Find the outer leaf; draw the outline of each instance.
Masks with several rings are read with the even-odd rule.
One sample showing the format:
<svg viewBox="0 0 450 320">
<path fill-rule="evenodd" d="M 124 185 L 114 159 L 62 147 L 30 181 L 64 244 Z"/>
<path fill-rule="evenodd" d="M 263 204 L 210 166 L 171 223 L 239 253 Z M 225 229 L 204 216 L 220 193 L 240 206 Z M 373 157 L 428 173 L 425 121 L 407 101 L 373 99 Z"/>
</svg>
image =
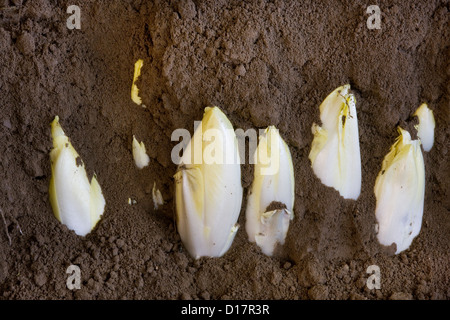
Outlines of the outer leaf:
<svg viewBox="0 0 450 320">
<path fill-rule="evenodd" d="M 409 133 L 402 129 L 398 128 L 400 135 L 383 161 L 382 168 L 376 180 L 374 190 L 377 201 L 375 214 L 378 222 L 378 232 L 377 236 L 380 243 L 384 245 L 389 246 L 395 243 L 397 254 L 409 248 L 413 240 L 420 232 L 423 214 L 425 183 L 424 163 L 420 146 L 420 141 L 416 140 L 412 141 Z"/>
<path fill-rule="evenodd" d="M 152 197 L 154 205 L 154 209 L 156 210 L 160 207 L 159 206 L 164 204 L 164 201 L 161 193 L 159 189 L 156 188 L 156 183 L 155 181 L 152 190 Z"/>
<path fill-rule="evenodd" d="M 143 142 L 139 143 L 135 137 L 134 135 L 133 137 L 132 148 L 132 152 L 135 163 L 137 167 L 137 168 L 142 169 L 147 166 L 148 166 L 150 160 L 149 157 L 146 152 L 146 148 Z"/>
<path fill-rule="evenodd" d="M 259 143 L 255 153 L 256 160 L 254 170 L 254 180 L 250 189 L 248 199 L 246 213 L 246 229 L 250 242 L 256 242 L 265 255 L 272 255 L 277 243 L 284 244 L 285 239 L 289 226 L 289 221 L 293 219 L 294 191 L 294 174 L 291 155 L 288 147 L 274 127 L 269 127 L 259 139 Z M 275 165 L 275 170 L 267 170 Z M 271 208 L 273 205 L 278 208 Z"/>
<path fill-rule="evenodd" d="M 103 212 L 105 203 L 100 187 L 95 177 L 90 185 L 83 163 L 59 124 L 59 116 L 52 123 L 53 149 L 50 154 L 52 171 L 49 191 L 51 204 L 56 218 L 70 229 L 75 231 L 79 235 L 84 236 L 92 230 L 95 226 Z"/>
<path fill-rule="evenodd" d="M 336 188 L 344 198 L 357 199 L 359 196 L 361 188 L 361 166 L 359 140 L 358 126 L 356 110 L 356 104 L 354 96 L 349 93 L 350 86 L 346 85 L 336 89 L 324 100 L 320 106 L 320 116 L 323 127 L 313 124 L 312 129 L 314 136 L 311 149 L 309 156 L 312 166 L 314 172 L 324 185 Z"/>
<path fill-rule="evenodd" d="M 175 175 L 175 193 L 177 218 L 176 221 L 179 234 L 184 245 L 188 251 L 193 257 L 198 258 L 204 255 L 208 250 L 208 243 L 207 239 L 209 235 L 209 230 L 204 223 L 204 212 L 205 192 L 203 175 L 200 168 L 193 167 L 191 168 L 181 168 Z"/>
<path fill-rule="evenodd" d="M 93 229 L 96 225 L 100 219 L 103 214 L 106 203 L 104 198 L 102 192 L 101 188 L 99 184 L 96 176 L 94 175 L 91 181 L 90 195 L 91 215 L 91 229 Z"/>
<path fill-rule="evenodd" d="M 417 109 L 414 115 L 419 118 L 419 124 L 415 127 L 418 131 L 418 137 L 420 138 L 423 148 L 426 152 L 430 151 L 434 143 L 434 139 L 435 121 L 433 111 L 428 108 L 427 104 L 424 103 Z"/>
<path fill-rule="evenodd" d="M 267 211 L 262 214 L 260 218 L 261 232 L 255 235 L 255 241 L 261 249 L 263 253 L 271 257 L 277 244 L 283 245 L 286 237 L 290 222 L 293 218 L 293 212 L 285 209 L 268 211 Z"/>
<path fill-rule="evenodd" d="M 175 176 L 176 190 L 177 225 L 181 238 L 187 249 L 193 257 L 198 258 L 203 256 L 218 257 L 222 255 L 229 249 L 237 230 L 237 221 L 240 211 L 242 199 L 241 173 L 237 140 L 232 125 L 220 109 L 216 107 L 211 108 L 207 107 L 202 120 L 202 126 L 197 128 L 183 155 L 182 164 Z M 196 142 L 202 141 L 204 136 L 210 132 L 212 129 L 216 134 L 220 134 L 223 144 L 215 144 L 215 153 L 232 155 L 235 160 L 231 163 L 222 162 L 216 163 L 193 163 L 194 153 L 199 151 L 204 156 L 205 149 L 211 146 L 206 142 L 199 146 L 195 146 Z"/>
</svg>

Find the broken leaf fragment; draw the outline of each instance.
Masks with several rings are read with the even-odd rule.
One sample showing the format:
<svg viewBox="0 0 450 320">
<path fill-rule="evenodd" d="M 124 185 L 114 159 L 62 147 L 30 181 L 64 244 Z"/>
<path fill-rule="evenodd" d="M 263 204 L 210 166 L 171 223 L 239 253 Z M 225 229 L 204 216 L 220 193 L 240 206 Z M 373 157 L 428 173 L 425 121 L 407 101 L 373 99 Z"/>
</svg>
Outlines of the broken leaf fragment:
<svg viewBox="0 0 450 320">
<path fill-rule="evenodd" d="M 246 230 L 250 241 L 255 242 L 261 249 L 264 254 L 272 256 L 277 244 L 283 245 L 287 234 L 290 222 L 293 218 L 294 194 L 294 171 L 290 152 L 288 147 L 275 127 L 271 126 L 259 137 L 259 142 L 254 155 L 255 160 L 254 173 L 254 178 L 249 192 L 246 213 Z"/>
<path fill-rule="evenodd" d="M 131 97 L 132 101 L 138 105 L 142 105 L 142 100 L 140 96 L 139 95 L 139 90 L 136 84 L 136 82 L 140 76 L 141 74 L 141 70 L 143 66 L 143 61 L 144 60 L 140 59 L 136 61 L 134 68 L 134 73 L 131 91 Z"/>
<path fill-rule="evenodd" d="M 156 188 L 156 183 L 155 181 L 152 190 L 152 197 L 154 205 L 154 209 L 157 210 L 159 207 L 160 206 L 164 204 L 164 201 L 161 193 L 159 189 Z"/>
<path fill-rule="evenodd" d="M 144 167 L 148 166 L 150 160 L 149 157 L 146 152 L 146 148 L 143 142 L 138 142 L 134 135 L 133 134 L 132 151 L 133 157 L 135 164 L 139 169 L 143 169 Z"/>
<path fill-rule="evenodd" d="M 61 127 L 58 116 L 56 116 L 51 125 L 52 129 L 53 148 L 50 154 L 52 174 L 49 192 L 51 205 L 56 218 L 70 229 L 75 231 L 77 235 L 84 236 L 92 230 L 100 219 L 103 213 L 105 205 L 105 200 L 95 174 L 90 183 L 88 179 L 84 164 Z"/>
<path fill-rule="evenodd" d="M 416 111 L 413 115 L 418 116 L 419 124 L 414 127 L 418 130 L 417 134 L 421 141 L 423 148 L 426 152 L 430 151 L 434 143 L 434 139 L 435 121 L 433 111 L 429 109 L 427 104 L 423 103 Z"/>
<path fill-rule="evenodd" d="M 396 245 L 396 254 L 408 249 L 414 239 L 419 233 L 421 228 L 424 204 L 425 182 L 425 174 L 423 158 L 419 140 L 412 140 L 409 132 L 399 127 L 398 129 L 399 135 L 389 152 L 385 157 L 382 164 L 382 168 L 376 179 L 374 190 L 376 198 L 376 209 L 375 213 L 378 225 L 378 230 L 377 237 L 380 244 L 387 246 L 394 244 Z"/>
<path fill-rule="evenodd" d="M 223 112 L 217 107 L 206 107 L 201 124 L 195 131 L 193 136 L 183 154 L 180 165 L 174 177 L 175 183 L 176 225 L 182 241 L 191 256 L 197 259 L 201 257 L 220 257 L 228 251 L 239 227 L 237 222 L 241 208 L 243 189 L 241 185 L 241 172 L 237 139 L 231 123 Z M 223 161 L 211 162 L 207 161 L 193 162 L 191 157 L 204 159 L 205 150 L 211 150 L 212 145 L 214 154 L 227 154 L 236 160 L 231 162 Z M 213 134 L 215 142 L 219 140 L 223 143 L 213 144 L 204 143 L 198 148 L 194 146 L 195 141 L 206 141 L 208 136 Z M 190 153 L 199 151 L 200 155 Z"/>
<path fill-rule="evenodd" d="M 320 117 L 322 126 L 313 123 L 312 130 L 314 136 L 309 157 L 314 172 L 324 185 L 335 188 L 340 194 L 344 198 L 356 200 L 359 196 L 361 189 L 361 165 L 359 139 L 358 124 L 356 109 L 356 101 L 354 95 L 350 93 L 350 85 L 347 84 L 336 89 L 326 97 L 320 106 Z"/>
</svg>

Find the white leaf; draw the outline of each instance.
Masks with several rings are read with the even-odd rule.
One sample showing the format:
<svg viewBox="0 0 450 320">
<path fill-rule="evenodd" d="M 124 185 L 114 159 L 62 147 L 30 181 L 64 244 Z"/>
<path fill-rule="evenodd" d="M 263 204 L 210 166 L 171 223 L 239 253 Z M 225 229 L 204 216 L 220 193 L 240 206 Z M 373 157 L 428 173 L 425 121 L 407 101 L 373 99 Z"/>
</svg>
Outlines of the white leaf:
<svg viewBox="0 0 450 320">
<path fill-rule="evenodd" d="M 49 193 L 52 206 L 55 215 L 58 220 L 79 235 L 84 236 L 92 230 L 100 219 L 103 213 L 105 205 L 105 200 L 95 175 L 90 183 L 83 163 L 59 124 L 59 117 L 56 116 L 52 124 L 53 148 L 50 155 L 51 161 L 52 174 Z"/>
<path fill-rule="evenodd" d="M 149 157 L 146 152 L 146 148 L 143 142 L 139 143 L 133 134 L 132 150 L 133 158 L 135 162 L 136 167 L 140 169 L 142 169 L 147 166 L 148 166 L 150 160 Z"/>
<path fill-rule="evenodd" d="M 389 246 L 395 243 L 397 254 L 409 248 L 413 240 L 420 232 L 422 220 L 424 203 L 425 183 L 425 175 L 423 158 L 419 140 L 411 140 L 410 133 L 398 127 L 400 135 L 383 161 L 382 169 L 378 175 L 375 184 L 374 191 L 376 198 L 376 211 L 375 213 L 378 224 L 378 231 L 377 236 L 378 240 L 382 245 Z"/>
<path fill-rule="evenodd" d="M 289 148 L 280 136 L 278 130 L 272 126 L 265 130 L 264 134 L 260 136 L 258 146 L 255 152 L 254 180 L 249 191 L 246 213 L 246 231 L 251 242 L 256 242 L 264 254 L 271 256 L 277 244 L 283 245 L 285 240 L 289 226 L 289 222 L 293 219 L 294 191 L 294 174 L 291 156 Z"/>
<path fill-rule="evenodd" d="M 359 197 L 361 189 L 361 165 L 359 139 L 358 126 L 355 97 L 349 93 L 350 85 L 345 85 L 336 89 L 324 100 L 320 106 L 320 117 L 322 126 L 313 123 L 312 130 L 314 137 L 309 157 L 314 172 L 324 185 L 335 188 L 339 192 L 342 197 L 355 200 Z"/>
<path fill-rule="evenodd" d="M 160 206 L 164 204 L 164 201 L 161 193 L 159 189 L 156 188 L 156 183 L 155 181 L 153 186 L 152 193 L 152 197 L 154 205 L 154 209 L 157 210 L 159 207 Z"/>
<path fill-rule="evenodd" d="M 435 121 L 433 111 L 428 108 L 427 104 L 424 103 L 417 109 L 414 115 L 418 117 L 420 123 L 415 127 L 418 131 L 417 135 L 420 139 L 424 150 L 426 152 L 430 151 L 434 143 L 434 139 Z"/>
<path fill-rule="evenodd" d="M 241 207 L 242 197 L 241 174 L 238 145 L 236 137 L 231 123 L 218 107 L 207 107 L 203 116 L 202 125 L 197 128 L 183 155 L 181 163 L 175 176 L 175 195 L 177 218 L 177 228 L 182 241 L 189 252 L 195 258 L 206 257 L 219 257 L 226 253 L 231 245 L 238 228 L 237 222 Z M 215 144 L 215 152 L 225 156 L 230 154 L 235 161 L 226 163 L 225 158 L 218 162 L 210 161 L 203 161 L 196 163 L 191 160 L 199 158 L 194 153 L 199 153 L 202 160 L 205 155 L 205 149 L 209 148 L 211 144 L 201 143 L 210 130 L 220 135 L 221 144 Z M 200 145 L 195 144 L 200 141 Z"/>
</svg>

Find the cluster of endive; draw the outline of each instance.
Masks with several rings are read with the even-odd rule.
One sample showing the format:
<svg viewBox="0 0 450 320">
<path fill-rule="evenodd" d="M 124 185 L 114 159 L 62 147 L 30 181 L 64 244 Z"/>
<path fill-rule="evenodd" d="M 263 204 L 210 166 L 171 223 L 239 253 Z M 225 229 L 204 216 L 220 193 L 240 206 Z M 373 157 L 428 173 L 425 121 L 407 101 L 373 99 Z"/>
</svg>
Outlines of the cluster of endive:
<svg viewBox="0 0 450 320">
<path fill-rule="evenodd" d="M 214 257 L 222 256 L 229 248 L 239 227 L 237 222 L 241 209 L 243 194 L 241 183 L 241 170 L 237 139 L 231 123 L 222 111 L 217 107 L 206 107 L 202 121 L 202 126 L 197 128 L 181 159 L 181 163 L 175 176 L 176 190 L 175 196 L 177 216 L 177 228 L 183 242 L 192 256 L 198 258 L 203 256 Z M 294 195 L 294 178 L 292 161 L 288 147 L 274 127 L 268 127 L 260 138 L 254 155 L 255 161 L 254 180 L 249 192 L 246 214 L 246 229 L 250 240 L 257 243 L 265 254 L 272 255 L 277 243 L 283 244 L 293 215 Z M 232 162 L 222 161 L 215 163 L 202 162 L 197 164 L 193 162 L 193 141 L 197 141 L 199 135 L 203 135 L 209 130 L 216 130 L 217 134 L 223 138 L 223 143 L 215 146 L 218 153 L 231 155 Z M 205 143 L 199 151 L 203 153 L 210 147 Z"/>
<path fill-rule="evenodd" d="M 411 140 L 410 133 L 399 127 L 400 136 L 384 159 L 381 170 L 376 180 L 374 190 L 376 201 L 377 237 L 379 242 L 383 245 L 389 246 L 395 244 L 397 254 L 409 248 L 413 239 L 420 233 L 424 202 L 425 182 L 424 163 L 420 146 L 422 142 L 425 151 L 429 151 L 433 145 L 435 124 L 433 112 L 423 103 L 414 114 L 419 118 L 419 123 L 416 127 L 419 140 Z M 356 200 L 359 196 L 361 188 L 361 166 L 358 127 L 354 96 L 349 93 L 350 86 L 346 85 L 336 89 L 326 98 L 320 106 L 320 117 L 323 127 L 313 124 L 312 130 L 314 135 L 311 151 L 309 155 L 313 170 L 322 183 L 338 190 L 342 197 Z"/>
<path fill-rule="evenodd" d="M 184 152 L 174 177 L 175 185 L 176 223 L 183 244 L 194 258 L 207 257 L 220 257 L 228 251 L 239 227 L 238 222 L 243 199 L 243 189 L 241 183 L 241 164 L 237 138 L 231 122 L 218 107 L 206 107 L 200 126 L 195 131 Z M 383 161 L 381 170 L 375 182 L 377 236 L 380 243 L 387 246 L 395 244 L 397 253 L 407 249 L 420 230 L 422 221 L 425 187 L 424 162 L 420 145 L 427 151 L 432 148 L 434 137 L 434 118 L 431 110 L 424 103 L 415 113 L 419 120 L 416 130 L 419 140 L 413 140 L 406 130 L 398 128 L 400 135 Z M 258 144 L 253 155 L 254 175 L 248 194 L 245 212 L 245 228 L 249 240 L 256 243 L 263 253 L 269 256 L 273 255 L 277 245 L 283 245 L 294 213 L 295 186 L 293 165 L 289 147 L 274 126 L 269 126 L 259 137 Z M 324 185 L 335 188 L 343 198 L 357 200 L 361 191 L 361 162 L 355 97 L 350 92 L 350 85 L 344 85 L 331 92 L 319 106 L 321 126 L 314 123 L 312 127 L 313 139 L 309 156 L 313 172 Z M 79 235 L 84 236 L 94 228 L 104 211 L 105 201 L 96 176 L 89 182 L 84 165 L 59 123 L 57 116 L 52 124 L 53 149 L 51 155 L 52 177 L 50 187 L 50 199 L 55 215 L 60 221 Z M 133 135 L 132 151 L 136 166 L 141 169 L 150 163 L 143 142 L 139 143 Z M 137 104 L 141 104 L 135 82 L 140 73 L 142 60 L 136 64 L 131 97 Z M 164 203 L 162 196 L 155 183 L 152 191 L 155 209 Z M 200 148 L 194 146 L 196 140 L 206 142 L 212 131 L 215 138 L 214 148 L 208 143 L 202 143 Z M 212 149 L 215 155 L 227 155 L 220 161 L 204 159 Z M 194 152 L 200 152 L 202 161 L 196 164 Z"/>
</svg>

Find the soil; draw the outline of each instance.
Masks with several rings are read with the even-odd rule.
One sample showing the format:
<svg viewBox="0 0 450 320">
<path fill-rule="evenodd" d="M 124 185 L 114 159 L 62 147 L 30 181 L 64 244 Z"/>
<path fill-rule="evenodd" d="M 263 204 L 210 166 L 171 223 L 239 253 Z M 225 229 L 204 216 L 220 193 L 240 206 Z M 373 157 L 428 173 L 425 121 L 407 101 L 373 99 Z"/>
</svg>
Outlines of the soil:
<svg viewBox="0 0 450 320">
<path fill-rule="evenodd" d="M 449 1 L 373 1 L 381 9 L 381 29 L 369 29 L 366 1 L 182 1 L 104 0 L 80 2 L 81 29 L 68 30 L 66 23 L 71 14 L 66 12 L 72 2 L 51 0 L 0 0 L 0 227 L 0 299 L 388 299 L 450 299 L 450 249 L 449 138 L 450 46 Z M 177 166 L 171 162 L 171 150 L 179 141 L 171 141 L 171 133 L 179 127 L 194 131 L 194 120 L 201 120 L 205 106 L 219 105 L 236 128 L 249 129 L 275 125 L 291 148 L 296 180 L 294 216 L 284 245 L 273 258 L 263 255 L 257 246 L 246 239 L 244 209 L 238 219 L 241 226 L 229 251 L 223 257 L 194 259 L 186 252 L 174 226 L 173 177 Z M 396 256 L 376 240 L 374 183 L 384 157 L 397 136 L 396 126 L 414 122 L 413 112 L 426 101 L 436 117 L 435 145 L 425 154 L 426 188 L 422 230 L 409 249 Z M 319 121 L 319 104 L 333 89 L 349 82 L 357 101 L 362 164 L 362 193 L 356 201 L 342 199 L 336 190 L 322 185 L 312 171 L 308 157 L 312 140 L 311 124 Z M 90 177 L 95 171 L 106 200 L 106 211 L 94 231 L 82 238 L 56 220 L 50 206 L 48 189 L 51 173 L 49 154 L 51 148 L 50 123 L 56 115 L 84 162 Z M 133 135 L 146 145 L 151 165 L 141 170 L 135 167 L 131 152 Z M 145 60 L 138 86 L 145 108 L 132 103 L 130 92 L 136 60 Z M 80 266 L 82 288 L 70 291 L 66 285 L 69 265 Z M 381 289 L 370 289 L 366 284 L 369 265 L 380 266 Z M 152 189 L 155 182 L 166 203 L 155 211 L 152 199 Z M 252 180 L 251 165 L 243 165 L 243 186 L 246 192 Z"/>
</svg>

